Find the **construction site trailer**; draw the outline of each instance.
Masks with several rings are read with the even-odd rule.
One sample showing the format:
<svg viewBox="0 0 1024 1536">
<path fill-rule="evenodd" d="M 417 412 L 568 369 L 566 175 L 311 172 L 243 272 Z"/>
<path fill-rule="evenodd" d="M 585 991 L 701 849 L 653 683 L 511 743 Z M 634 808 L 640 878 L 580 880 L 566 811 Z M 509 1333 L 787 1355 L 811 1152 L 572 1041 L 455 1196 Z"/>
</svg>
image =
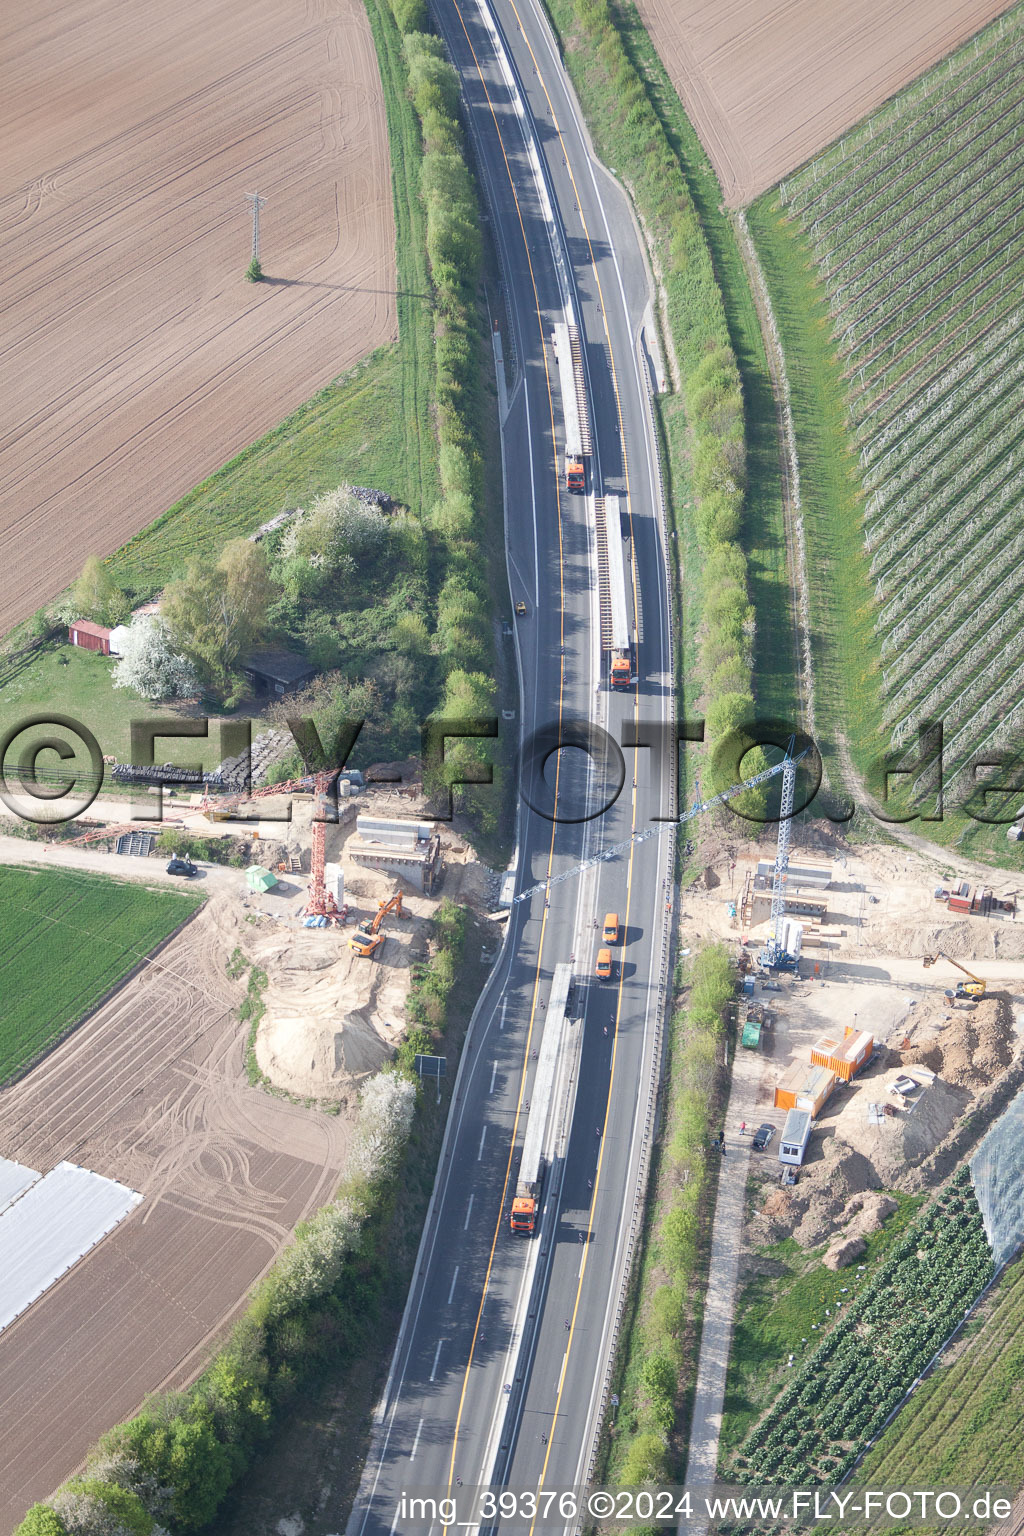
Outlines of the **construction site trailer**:
<svg viewBox="0 0 1024 1536">
<path fill-rule="evenodd" d="M 836 1086 L 837 1078 L 835 1072 L 821 1066 L 804 1062 L 795 1062 L 788 1068 L 774 1090 L 774 1107 L 788 1110 L 797 1109 L 809 1113 L 812 1119 L 818 1115 Z"/>
<path fill-rule="evenodd" d="M 811 1062 L 832 1071 L 843 1081 L 849 1082 L 871 1055 L 874 1047 L 874 1037 L 869 1031 L 859 1031 L 847 1026 L 841 1039 L 824 1034 L 811 1048 Z"/>
<path fill-rule="evenodd" d="M 802 1164 L 811 1133 L 812 1117 L 808 1111 L 795 1108 L 789 1110 L 781 1135 L 778 1157 L 780 1162 L 798 1166 Z"/>
</svg>

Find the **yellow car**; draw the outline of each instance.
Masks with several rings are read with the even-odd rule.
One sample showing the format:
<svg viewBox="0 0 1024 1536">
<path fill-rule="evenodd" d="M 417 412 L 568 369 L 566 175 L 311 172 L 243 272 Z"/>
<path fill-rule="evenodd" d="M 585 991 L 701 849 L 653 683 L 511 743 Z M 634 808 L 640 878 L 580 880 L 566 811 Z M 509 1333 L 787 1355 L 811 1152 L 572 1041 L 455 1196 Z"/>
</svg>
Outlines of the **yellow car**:
<svg viewBox="0 0 1024 1536">
<path fill-rule="evenodd" d="M 609 945 L 617 943 L 619 935 L 619 915 L 613 911 L 605 914 L 602 937 L 604 944 Z"/>
<path fill-rule="evenodd" d="M 596 976 L 600 979 L 610 979 L 612 968 L 612 957 L 610 948 L 602 948 L 598 951 L 596 963 Z"/>
</svg>

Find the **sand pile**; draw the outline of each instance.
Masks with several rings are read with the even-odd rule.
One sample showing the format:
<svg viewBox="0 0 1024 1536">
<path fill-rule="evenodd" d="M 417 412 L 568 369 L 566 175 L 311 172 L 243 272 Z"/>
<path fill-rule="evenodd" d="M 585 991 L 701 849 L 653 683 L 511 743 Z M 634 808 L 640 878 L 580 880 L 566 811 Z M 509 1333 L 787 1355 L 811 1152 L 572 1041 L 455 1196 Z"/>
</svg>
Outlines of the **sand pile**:
<svg viewBox="0 0 1024 1536">
<path fill-rule="evenodd" d="M 967 961 L 998 957 L 1007 960 L 1024 959 L 1024 925 L 978 917 L 949 922 L 923 923 L 908 921 L 897 921 L 890 923 L 867 923 L 864 930 L 865 938 L 877 942 L 880 952 L 894 956 L 915 957 L 942 952 L 956 960 Z M 952 987 L 961 978 L 954 968 L 945 966 L 951 978 L 947 984 Z"/>
<path fill-rule="evenodd" d="M 937 1011 L 933 1017 L 918 1019 L 909 1034 L 910 1045 L 900 1053 L 904 1064 L 924 1064 L 949 1084 L 976 1092 L 990 1084 L 1006 1070 L 1014 1056 L 1016 1043 L 1011 1009 L 1007 997 L 987 997 L 970 1008 L 960 1006 Z"/>
</svg>

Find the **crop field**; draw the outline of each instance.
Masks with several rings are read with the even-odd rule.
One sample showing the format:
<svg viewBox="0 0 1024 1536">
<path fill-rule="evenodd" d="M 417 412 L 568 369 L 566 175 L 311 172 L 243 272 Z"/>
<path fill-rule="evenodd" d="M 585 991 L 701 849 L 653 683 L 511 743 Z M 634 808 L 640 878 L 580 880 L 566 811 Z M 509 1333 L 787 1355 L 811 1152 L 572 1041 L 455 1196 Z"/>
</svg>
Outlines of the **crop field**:
<svg viewBox="0 0 1024 1536">
<path fill-rule="evenodd" d="M 918 1373 L 922 1371 L 990 1281 L 995 1267 L 966 1167 L 915 1220 L 859 1294 L 835 1302 L 841 1313 L 817 1346 L 794 1350 L 793 1378 L 747 1438 L 733 1467 L 744 1480 L 757 1483 L 837 1484 L 847 1475 L 866 1443 L 876 1434 Z"/>
<path fill-rule="evenodd" d="M 4 867 L 0 872 L 0 929 L 4 937 L 0 966 L 0 1083 L 4 1082 L 72 1027 L 110 988 L 201 904 L 201 899 L 184 892 L 152 890 L 90 874 Z"/>
<path fill-rule="evenodd" d="M 712 161 L 728 207 L 741 207 L 815 154 L 1004 10 L 1004 0 L 930 0 L 926 6 L 907 0 L 863 0 L 856 6 L 839 5 L 827 0 L 675 0 L 638 0 L 638 9 Z"/>
<path fill-rule="evenodd" d="M 6 311 L 0 351 L 7 383 L 0 467 L 5 493 L 0 519 L 0 632 L 26 617 L 76 577 L 87 553 L 109 554 L 374 347 L 393 340 L 397 329 L 393 212 L 383 91 L 367 17 L 360 0 L 251 0 L 241 21 L 232 0 L 137 0 L 127 26 L 118 0 L 16 0 L 4 8 L 4 90 L 0 100 L 0 272 Z M 264 195 L 260 250 L 265 282 L 244 281 L 251 250 L 250 192 Z"/>
<path fill-rule="evenodd" d="M 987 1317 L 966 1348 L 948 1363 L 943 1361 L 920 1388 L 858 1469 L 856 1482 L 876 1487 L 909 1486 L 914 1479 L 923 1486 L 1017 1483 L 1020 1477 L 1020 1450 L 1024 1421 L 1024 1264 L 1019 1258 L 1007 1270 L 993 1293 Z"/>
<path fill-rule="evenodd" d="M 1024 548 L 1024 334 L 1021 295 L 1024 278 L 1024 9 L 1017 7 L 779 187 L 778 200 L 803 232 L 826 296 L 865 498 L 863 532 L 873 589 L 884 727 L 895 749 L 913 749 L 921 721 L 943 720 L 946 786 L 959 799 L 969 785 L 968 765 L 1006 746 L 1024 728 L 1024 587 L 1019 576 Z"/>
<path fill-rule="evenodd" d="M 144 967 L 19 1081 L 0 1090 L 0 1155 L 46 1171 L 65 1156 L 144 1194 L 138 1210 L 0 1335 L 0 1531 L 9 1532 L 29 1507 L 71 1473 L 103 1431 L 135 1412 L 148 1393 L 184 1385 L 196 1375 L 250 1288 L 284 1247 L 296 1225 L 333 1195 L 352 1129 L 346 1116 L 324 1114 L 248 1086 L 243 1065 L 245 1030 L 236 1013 L 246 986 L 228 976 L 224 959 L 245 932 L 236 899 L 216 896 L 163 950 L 158 963 Z M 76 908 L 71 905 L 61 929 L 69 935 Z"/>
</svg>

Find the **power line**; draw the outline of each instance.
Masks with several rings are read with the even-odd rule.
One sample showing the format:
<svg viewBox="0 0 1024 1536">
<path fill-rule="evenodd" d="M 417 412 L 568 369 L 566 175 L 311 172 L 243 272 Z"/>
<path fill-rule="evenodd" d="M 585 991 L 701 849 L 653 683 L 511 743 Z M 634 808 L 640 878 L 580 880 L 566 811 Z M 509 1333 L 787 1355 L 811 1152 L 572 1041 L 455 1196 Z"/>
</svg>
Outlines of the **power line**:
<svg viewBox="0 0 1024 1536">
<path fill-rule="evenodd" d="M 250 204 L 252 208 L 252 261 L 257 264 L 259 260 L 259 219 L 260 209 L 266 205 L 267 199 L 255 191 L 251 194 L 244 194 L 245 198 Z"/>
</svg>

